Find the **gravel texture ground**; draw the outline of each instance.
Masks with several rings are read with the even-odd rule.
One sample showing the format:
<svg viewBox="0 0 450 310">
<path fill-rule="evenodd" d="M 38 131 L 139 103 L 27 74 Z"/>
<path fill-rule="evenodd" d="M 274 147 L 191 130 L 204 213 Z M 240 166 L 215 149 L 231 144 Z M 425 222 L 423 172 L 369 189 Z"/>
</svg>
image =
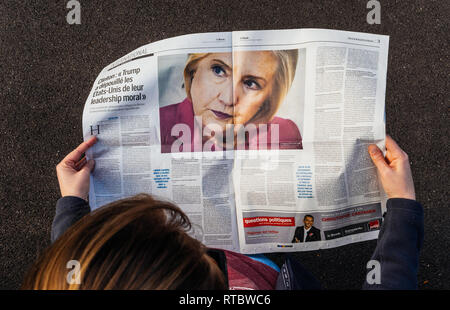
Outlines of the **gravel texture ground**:
<svg viewBox="0 0 450 310">
<path fill-rule="evenodd" d="M 324 28 L 385 34 L 390 36 L 390 43 L 386 100 L 387 130 L 410 156 L 418 200 L 423 204 L 425 212 L 425 240 L 420 259 L 419 284 L 420 289 L 450 289 L 450 233 L 448 149 L 449 139 L 449 27 L 450 1 L 381 1 L 381 25 L 370 25 L 366 22 L 367 0 L 325 1 L 274 1 L 85 1 L 81 1 L 81 25 L 69 25 L 66 21 L 66 1 L 31 1 L 0 1 L 0 109 L 2 117 L 0 121 L 1 145 L 3 163 L 0 167 L 0 289 L 19 289 L 24 273 L 39 253 L 49 244 L 51 222 L 59 193 L 55 170 L 56 164 L 82 140 L 81 120 L 84 103 L 96 77 L 103 67 L 136 48 L 148 43 L 183 34 L 220 31 L 298 28 Z M 365 266 L 375 248 L 376 240 L 349 245 L 334 249 L 293 254 L 323 282 L 326 289 L 359 289 L 365 278 Z M 283 255 L 269 254 L 275 262 L 282 263 Z"/>
</svg>

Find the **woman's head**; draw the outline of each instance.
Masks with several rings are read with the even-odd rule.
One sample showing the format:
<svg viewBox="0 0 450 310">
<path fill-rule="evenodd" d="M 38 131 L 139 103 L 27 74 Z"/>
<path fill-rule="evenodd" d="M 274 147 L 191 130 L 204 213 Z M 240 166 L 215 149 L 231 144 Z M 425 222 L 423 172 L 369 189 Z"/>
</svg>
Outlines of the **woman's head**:
<svg viewBox="0 0 450 310">
<path fill-rule="evenodd" d="M 184 73 L 185 87 L 188 98 L 192 101 L 193 105 L 194 115 L 202 118 L 202 125 L 205 126 L 209 124 L 219 124 L 224 132 L 227 124 L 233 124 L 233 87 L 232 83 L 233 79 L 232 72 L 232 53 L 205 53 L 203 54 L 190 54 L 186 63 Z"/>
<path fill-rule="evenodd" d="M 176 206 L 168 202 L 156 200 L 150 196 L 142 194 L 131 198 L 117 201 L 103 207 L 86 216 L 71 227 L 42 255 L 29 271 L 22 286 L 23 289 L 226 289 L 223 274 L 213 259 L 207 255 L 205 246 L 187 234 L 192 225 L 186 215 Z M 81 284 L 69 284 L 67 280 L 68 270 L 65 265 L 72 260 L 77 260 L 80 264 Z"/>
<path fill-rule="evenodd" d="M 232 53 L 216 53 L 190 54 L 186 63 L 184 75 L 187 96 L 193 103 L 195 116 L 202 116 L 203 126 L 215 122 L 225 128 L 225 124 L 238 124 L 245 125 L 249 123 L 266 123 L 272 119 L 288 91 L 294 78 L 297 64 L 298 50 L 282 50 L 280 51 L 240 51 Z"/>
</svg>

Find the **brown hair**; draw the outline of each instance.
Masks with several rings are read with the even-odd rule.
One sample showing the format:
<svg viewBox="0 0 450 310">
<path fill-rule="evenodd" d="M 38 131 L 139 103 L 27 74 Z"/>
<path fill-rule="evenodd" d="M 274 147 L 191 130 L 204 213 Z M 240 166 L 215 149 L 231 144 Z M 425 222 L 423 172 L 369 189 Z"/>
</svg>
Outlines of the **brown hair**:
<svg viewBox="0 0 450 310">
<path fill-rule="evenodd" d="M 278 65 L 276 73 L 274 77 L 274 88 L 272 93 L 268 100 L 266 100 L 257 113 L 252 117 L 251 122 L 262 123 L 269 121 L 273 118 L 289 90 L 294 79 L 298 60 L 298 49 L 293 49 L 291 50 L 273 50 L 269 51 L 274 55 Z M 184 70 L 184 78 L 185 90 L 188 98 L 192 101 L 191 94 L 191 84 L 199 62 L 212 53 L 194 53 L 188 55 L 188 56 Z"/>
<path fill-rule="evenodd" d="M 73 225 L 46 250 L 29 270 L 22 285 L 22 289 L 226 289 L 225 277 L 213 259 L 207 255 L 205 245 L 188 235 L 191 225 L 187 216 L 174 204 L 164 201 L 157 200 L 145 193 L 136 196 L 114 202 L 92 212 Z M 70 284 L 67 280 L 68 270 L 65 265 L 73 259 L 80 262 L 80 284 Z"/>
<path fill-rule="evenodd" d="M 192 101 L 191 94 L 191 86 L 194 75 L 200 61 L 212 53 L 191 53 L 193 54 L 189 54 L 186 63 L 183 74 L 184 76 L 184 82 L 186 94 L 188 98 L 188 99 Z"/>
<path fill-rule="evenodd" d="M 255 115 L 254 119 L 261 118 L 266 118 L 266 121 L 271 120 L 276 113 L 281 104 L 286 96 L 290 88 L 295 76 L 298 59 L 298 52 L 297 48 L 292 50 L 276 50 L 272 51 L 272 52 L 278 61 L 278 67 L 275 76 L 274 89 L 268 103 L 268 107 L 264 107 Z"/>
</svg>

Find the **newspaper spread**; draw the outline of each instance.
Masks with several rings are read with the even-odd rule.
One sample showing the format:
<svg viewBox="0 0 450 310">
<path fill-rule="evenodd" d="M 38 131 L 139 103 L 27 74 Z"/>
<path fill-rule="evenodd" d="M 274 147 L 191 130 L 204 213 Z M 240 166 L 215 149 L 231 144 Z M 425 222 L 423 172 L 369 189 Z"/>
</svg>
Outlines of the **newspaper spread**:
<svg viewBox="0 0 450 310">
<path fill-rule="evenodd" d="M 389 36 L 321 29 L 294 29 L 289 30 L 245 31 L 184 35 L 152 43 L 135 50 L 104 68 L 97 78 L 86 102 L 83 115 L 83 133 L 85 140 L 95 134 L 98 138 L 97 144 L 86 155 L 95 159 L 96 165 L 91 177 L 90 206 L 94 209 L 115 200 L 141 193 L 146 193 L 170 200 L 182 208 L 193 224 L 192 235 L 209 247 L 221 248 L 248 254 L 257 253 L 317 250 L 377 238 L 385 206 L 385 195 L 378 183 L 376 172 L 367 151 L 368 144 L 375 143 L 384 151 L 385 133 L 384 106 Z"/>
</svg>

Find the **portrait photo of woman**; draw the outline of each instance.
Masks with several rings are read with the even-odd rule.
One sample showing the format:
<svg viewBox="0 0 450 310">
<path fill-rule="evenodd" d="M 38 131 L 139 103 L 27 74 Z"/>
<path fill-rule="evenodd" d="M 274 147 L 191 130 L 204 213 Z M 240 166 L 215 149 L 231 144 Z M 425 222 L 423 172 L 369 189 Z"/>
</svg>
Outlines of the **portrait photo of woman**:
<svg viewBox="0 0 450 310">
<path fill-rule="evenodd" d="M 283 104 L 295 77 L 299 55 L 298 49 L 292 50 L 248 51 L 236 51 L 232 53 L 196 53 L 188 54 L 182 72 L 182 83 L 185 94 L 184 100 L 168 104 L 171 99 L 170 87 L 177 84 L 177 78 L 168 78 L 167 70 L 160 75 L 166 79 L 160 86 L 160 119 L 161 149 L 162 153 L 195 151 L 194 141 L 200 141 L 202 151 L 230 150 L 235 149 L 245 150 L 268 149 L 302 149 L 302 138 L 299 128 L 295 122 L 288 118 L 277 116 L 277 112 Z M 189 129 L 191 144 L 174 146 L 174 142 L 183 134 L 172 130 L 176 124 L 182 124 Z M 180 71 L 180 67 L 170 66 L 170 59 L 166 59 L 164 68 L 169 67 L 172 74 Z M 290 111 L 297 111 L 294 106 Z M 196 129 L 201 129 L 200 135 Z"/>
</svg>

